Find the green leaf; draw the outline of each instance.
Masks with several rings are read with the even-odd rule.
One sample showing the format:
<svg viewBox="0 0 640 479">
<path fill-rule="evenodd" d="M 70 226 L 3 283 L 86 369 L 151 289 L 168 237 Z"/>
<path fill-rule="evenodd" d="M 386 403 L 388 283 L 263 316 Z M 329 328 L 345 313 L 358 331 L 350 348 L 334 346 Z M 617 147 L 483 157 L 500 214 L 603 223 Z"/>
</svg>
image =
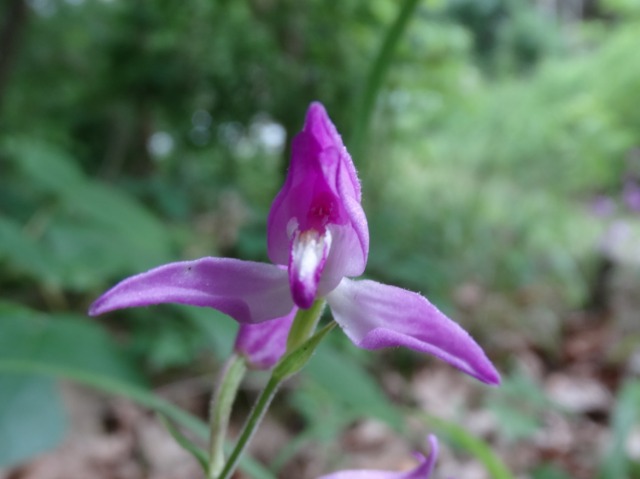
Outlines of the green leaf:
<svg viewBox="0 0 640 479">
<path fill-rule="evenodd" d="M 161 414 L 158 414 L 158 416 L 165 427 L 174 439 L 182 448 L 193 456 L 201 466 L 204 472 L 206 472 L 208 467 L 208 461 L 207 454 L 184 435 L 168 418 Z"/>
<path fill-rule="evenodd" d="M 120 251 L 131 263 L 130 268 L 135 270 L 146 269 L 166 261 L 170 258 L 170 239 L 167 231 L 161 223 L 135 200 L 121 191 L 100 182 L 88 181 L 67 187 L 63 194 L 63 210 L 71 216 L 90 221 L 92 225 L 113 241 L 119 245 Z"/>
<path fill-rule="evenodd" d="M 203 337 L 218 359 L 223 360 L 231 355 L 233 351 L 233 346 L 239 326 L 237 322 L 232 320 L 225 314 L 210 308 L 202 308 L 187 306 L 175 306 L 180 311 L 192 322 L 195 327 L 200 330 Z"/>
<path fill-rule="evenodd" d="M 97 324 L 72 315 L 56 315 L 46 316 L 11 303 L 0 302 L 0 361 L 18 362 L 23 361 L 33 361 L 65 367 L 74 366 L 83 368 L 88 373 L 99 373 L 137 384 L 142 382 L 141 376 Z M 12 370 L 6 370 L 0 376 L 0 464 L 9 465 L 27 459 L 31 456 L 56 445 L 62 436 L 67 421 L 53 379 L 31 374 L 26 375 L 6 374 Z"/>
<path fill-rule="evenodd" d="M 506 439 L 510 441 L 515 441 L 531 437 L 540 429 L 544 412 L 550 409 L 558 409 L 558 407 L 547 398 L 543 390 L 526 374 L 519 370 L 517 370 L 504 377 L 500 388 L 490 391 L 487 400 L 487 407 L 493 412 Z"/>
<path fill-rule="evenodd" d="M 1 146 L 9 153 L 9 157 L 35 185 L 48 192 L 63 192 L 68 188 L 85 180 L 83 174 L 74 163 L 72 159 L 62 150 L 49 143 L 28 137 L 14 137 L 5 141 Z"/>
<path fill-rule="evenodd" d="M 312 379 L 330 393 L 334 401 L 347 407 L 359 417 L 366 416 L 373 416 L 386 422 L 394 428 L 399 429 L 402 423 L 401 415 L 387 397 L 370 373 L 345 354 L 337 350 L 325 341 L 318 349 L 316 354 L 305 369 L 305 376 Z"/>
<path fill-rule="evenodd" d="M 49 257 L 37 242 L 24 232 L 22 227 L 12 219 L 4 217 L 0 215 L 0 261 L 5 261 L 14 268 L 45 281 L 50 281 L 57 280 L 59 276 L 53 259 Z"/>
<path fill-rule="evenodd" d="M 63 367 L 78 367 L 88 373 L 98 373 L 135 384 L 143 384 L 143 377 L 132 362 L 127 360 L 124 354 L 98 324 L 80 316 L 68 314 L 45 315 L 11 303 L 0 302 L 0 359 L 11 360 L 27 360 L 53 364 Z"/>
<path fill-rule="evenodd" d="M 167 417 L 191 431 L 205 441 L 208 437 L 208 427 L 203 421 L 147 390 L 140 375 L 97 324 L 88 322 L 72 315 L 43 315 L 11 303 L 0 302 L 0 373 L 31 375 L 35 374 L 70 379 L 104 392 L 124 397 Z M 241 462 L 241 467 L 252 477 L 259 479 L 274 479 L 273 475 L 257 462 L 245 457 Z M 0 432 L 5 425 L 0 421 Z M 33 414 L 31 408 L 24 413 Z"/>
<path fill-rule="evenodd" d="M 572 479 L 567 473 L 555 466 L 551 464 L 545 464 L 541 466 L 536 468 L 532 473 L 532 479 Z"/>
<path fill-rule="evenodd" d="M 202 439 L 208 439 L 208 427 L 203 421 L 147 390 L 141 387 L 95 373 L 88 373 L 77 367 L 66 367 L 50 363 L 29 360 L 17 361 L 8 360 L 0 358 L 0 372 L 31 374 L 35 373 L 69 379 L 83 384 L 106 393 L 121 396 L 129 399 L 142 406 L 164 415 L 188 429 Z M 241 467 L 252 477 L 256 479 L 276 479 L 270 472 L 257 462 L 247 457 L 243 457 L 240 461 Z"/>
<path fill-rule="evenodd" d="M 66 420 L 56 383 L 50 378 L 34 375 L 21 375 L 0 373 L 0 467 L 11 467 L 33 456 L 56 446 L 62 438 L 65 430 Z"/>
<path fill-rule="evenodd" d="M 50 222 L 42 233 L 42 247 L 47 247 L 54 258 L 60 257 L 59 264 L 63 271 L 69 269 L 64 267 L 68 262 L 77 263 L 88 260 L 89 264 L 80 275 L 80 280 L 73 278 L 72 285 L 95 282 L 95 278 L 85 279 L 93 263 L 99 258 L 105 264 L 115 263 L 108 272 L 125 270 L 136 271 L 150 268 L 170 259 L 171 239 L 166 227 L 138 201 L 122 190 L 107 184 L 87 178 L 75 163 L 73 157 L 53 144 L 19 137 L 5 140 L 2 144 L 9 160 L 13 162 L 29 184 L 35 185 L 37 191 L 48 196 L 47 204 L 52 205 L 46 213 Z M 97 265 L 96 270 L 101 271 L 106 268 Z M 83 242 L 88 239 L 89 245 Z M 70 229 L 70 234 L 64 235 Z"/>
<path fill-rule="evenodd" d="M 625 479 L 629 477 L 629 470 L 630 464 L 629 459 L 626 453 L 625 443 L 632 429 L 640 418 L 640 381 L 629 381 L 621 388 L 615 405 L 613 411 L 611 423 L 613 435 L 606 452 L 601 465 L 598 477 L 602 479 Z"/>
</svg>

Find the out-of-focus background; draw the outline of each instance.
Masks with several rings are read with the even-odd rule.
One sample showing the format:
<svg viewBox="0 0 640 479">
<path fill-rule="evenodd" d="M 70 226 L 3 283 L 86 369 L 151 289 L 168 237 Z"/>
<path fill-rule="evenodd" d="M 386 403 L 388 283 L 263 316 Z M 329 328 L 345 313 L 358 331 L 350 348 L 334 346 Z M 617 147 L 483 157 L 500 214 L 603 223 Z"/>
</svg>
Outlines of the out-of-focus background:
<svg viewBox="0 0 640 479">
<path fill-rule="evenodd" d="M 421 292 L 470 330 L 504 374 L 501 389 L 486 388 L 438 361 L 401 350 L 374 354 L 357 350 L 336 330 L 305 372 L 286 389 L 255 440 L 254 456 L 280 478 L 312 478 L 340 467 L 410 468 L 412 450 L 423 449 L 426 432 L 438 433 L 443 449 L 435 477 L 564 479 L 640 477 L 640 184 L 640 2 L 636 0 L 341 0 L 189 0 L 5 0 L 0 5 L 0 476 L 6 479 L 154 478 L 199 477 L 195 463 L 174 444 L 155 416 L 133 402 L 103 391 L 126 393 L 126 384 L 155 393 L 203 417 L 215 373 L 231 349 L 235 327 L 232 320 L 210 310 L 167 306 L 123 311 L 93 320 L 84 315 L 89 303 L 118 280 L 162 263 L 211 255 L 266 261 L 266 215 L 284 178 L 290 139 L 301 126 L 309 101 L 322 100 L 350 149 L 361 178 L 372 243 L 366 276 Z M 237 426 L 266 376 L 254 372 L 241 392 Z"/>
</svg>

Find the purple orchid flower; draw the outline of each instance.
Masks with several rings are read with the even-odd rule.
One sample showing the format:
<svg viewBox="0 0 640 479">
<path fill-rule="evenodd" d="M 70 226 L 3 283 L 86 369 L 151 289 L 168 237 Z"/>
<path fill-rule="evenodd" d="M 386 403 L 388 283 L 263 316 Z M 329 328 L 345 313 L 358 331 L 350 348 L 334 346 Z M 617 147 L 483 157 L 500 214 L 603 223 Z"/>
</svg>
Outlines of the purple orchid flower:
<svg viewBox="0 0 640 479">
<path fill-rule="evenodd" d="M 335 127 L 320 103 L 311 103 L 303 130 L 294 138 L 291 164 L 284 186 L 274 200 L 268 219 L 268 254 L 274 265 L 233 259 L 207 257 L 197 260 L 167 264 L 126 279 L 102 295 L 91 307 L 89 313 L 95 315 L 118 309 L 166 303 L 180 303 L 217 309 L 243 324 L 253 324 L 288 316 L 294 306 L 306 309 L 317 299 L 325 298 L 336 321 L 356 346 L 370 350 L 400 346 L 436 356 L 485 383 L 498 384 L 500 380 L 498 373 L 480 347 L 463 328 L 448 318 L 421 295 L 396 287 L 369 281 L 353 281 L 346 276 L 361 276 L 366 266 L 369 244 L 368 226 L 361 204 L 361 189 L 353 163 Z M 269 341 L 257 341 L 261 345 Z"/>
<path fill-rule="evenodd" d="M 415 469 L 405 472 L 396 472 L 372 470 L 348 470 L 340 471 L 320 477 L 319 479 L 428 479 L 432 473 L 438 454 L 438 445 L 437 438 L 433 435 L 429 435 L 428 439 L 430 446 L 430 451 L 429 456 L 425 458 L 420 452 L 413 453 L 420 463 Z"/>
</svg>

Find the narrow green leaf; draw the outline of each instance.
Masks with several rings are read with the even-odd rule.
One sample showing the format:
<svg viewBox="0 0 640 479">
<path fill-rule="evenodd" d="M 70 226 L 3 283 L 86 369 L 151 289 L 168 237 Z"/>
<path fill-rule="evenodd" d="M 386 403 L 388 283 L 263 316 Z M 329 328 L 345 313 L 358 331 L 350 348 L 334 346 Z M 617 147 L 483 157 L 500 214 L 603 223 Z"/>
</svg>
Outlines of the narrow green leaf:
<svg viewBox="0 0 640 479">
<path fill-rule="evenodd" d="M 601 479 L 625 479 L 629 477 L 629 468 L 630 464 L 626 452 L 625 443 L 632 429 L 640 418 L 640 381 L 629 381 L 623 386 L 618 395 L 617 401 L 613 410 L 611 425 L 613 436 L 603 459 L 598 476 Z"/>
<path fill-rule="evenodd" d="M 361 161 L 362 147 L 367 131 L 378 94 L 388 70 L 392 62 L 397 45 L 402 37 L 417 7 L 419 0 L 404 0 L 399 7 L 397 15 L 393 23 L 388 27 L 375 58 L 366 77 L 365 85 L 355 109 L 356 115 L 354 119 L 353 133 L 348 144 L 353 156 Z"/>
<path fill-rule="evenodd" d="M 333 321 L 327 325 L 295 349 L 284 356 L 276 366 L 273 372 L 273 376 L 281 380 L 296 373 L 306 365 L 321 342 L 324 337 L 337 325 Z"/>
<path fill-rule="evenodd" d="M 182 448 L 193 456 L 198 462 L 202 468 L 204 473 L 207 471 L 207 465 L 208 461 L 207 454 L 184 435 L 168 418 L 160 413 L 158 413 L 158 416 L 165 427 L 174 439 Z"/>
<path fill-rule="evenodd" d="M 514 479 L 514 477 L 502 461 L 485 442 L 470 433 L 458 424 L 419 412 L 416 416 L 437 432 L 437 434 L 448 439 L 453 444 L 463 449 L 473 456 L 483 464 L 493 479 Z"/>
<path fill-rule="evenodd" d="M 403 421 L 395 406 L 391 403 L 382 389 L 369 372 L 343 353 L 325 342 L 318 350 L 316 354 L 304 371 L 304 375 L 310 378 L 330 394 L 334 403 L 346 406 L 360 417 L 369 415 L 385 421 L 391 426 L 399 430 Z"/>
</svg>

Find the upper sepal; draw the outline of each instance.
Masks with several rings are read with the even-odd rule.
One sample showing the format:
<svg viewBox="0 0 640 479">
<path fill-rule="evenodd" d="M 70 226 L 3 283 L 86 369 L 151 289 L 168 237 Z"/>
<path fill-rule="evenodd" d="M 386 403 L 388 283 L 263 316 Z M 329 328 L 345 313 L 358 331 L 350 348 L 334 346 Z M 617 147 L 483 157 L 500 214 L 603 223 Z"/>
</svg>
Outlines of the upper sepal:
<svg viewBox="0 0 640 479">
<path fill-rule="evenodd" d="M 321 281 L 320 294 L 326 293 L 335 287 L 343 276 L 359 276 L 364 270 L 368 256 L 369 238 L 366 217 L 361 206 L 361 190 L 354 165 L 335 127 L 320 103 L 312 103 L 308 110 L 304 128 L 293 140 L 291 161 L 285 184 L 274 200 L 268 219 L 268 251 L 270 259 L 277 264 L 288 265 L 295 234 L 313 230 L 322 235 L 328 229 L 332 236 L 332 244 Z"/>
</svg>

